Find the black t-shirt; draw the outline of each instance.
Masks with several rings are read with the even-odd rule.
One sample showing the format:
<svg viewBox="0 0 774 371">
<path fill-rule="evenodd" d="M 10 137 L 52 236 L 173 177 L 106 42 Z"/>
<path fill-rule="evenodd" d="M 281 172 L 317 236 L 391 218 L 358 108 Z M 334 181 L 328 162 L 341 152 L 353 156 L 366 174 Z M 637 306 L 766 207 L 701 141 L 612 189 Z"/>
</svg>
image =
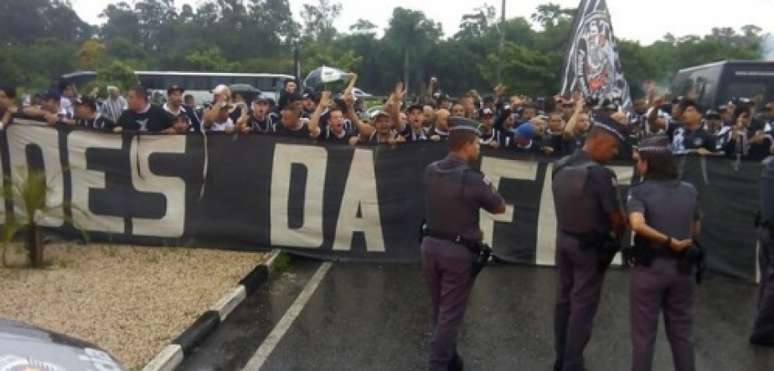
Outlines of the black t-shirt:
<svg viewBox="0 0 774 371">
<path fill-rule="evenodd" d="M 493 127 L 489 133 L 484 133 L 482 128 L 479 130 L 481 131 L 479 141 L 481 145 L 490 145 L 495 142 L 502 146 L 501 141 L 501 132 Z"/>
<path fill-rule="evenodd" d="M 189 132 L 201 132 L 201 121 L 195 111 L 195 108 L 190 108 L 182 105 L 177 113 L 170 111 L 168 106 L 164 105 L 162 108 L 169 114 L 175 117 L 185 117 L 185 118 L 189 125 Z"/>
<path fill-rule="evenodd" d="M 99 130 L 110 131 L 115 127 L 115 123 L 103 116 L 98 113 L 94 118 L 88 119 L 80 119 L 76 120 L 76 126 L 82 127 L 90 129 Z"/>
<path fill-rule="evenodd" d="M 585 142 L 586 136 L 584 135 L 577 135 L 568 139 L 563 139 L 561 154 L 565 156 L 571 155 L 582 148 Z"/>
<path fill-rule="evenodd" d="M 330 130 L 330 128 L 325 128 L 320 136 L 323 139 L 328 142 L 342 144 L 349 144 L 349 139 L 355 136 L 350 130 L 343 129 L 341 134 L 337 135 Z"/>
<path fill-rule="evenodd" d="M 447 131 L 441 131 L 435 127 L 428 132 L 429 136 L 437 136 L 442 140 L 448 140 L 449 132 Z"/>
<path fill-rule="evenodd" d="M 504 130 L 500 129 L 499 141 L 501 149 L 502 148 L 512 148 L 510 147 L 514 145 L 514 132 L 511 130 Z"/>
<path fill-rule="evenodd" d="M 702 128 L 692 131 L 689 130 L 684 124 L 676 122 L 670 122 L 667 133 L 672 143 L 673 152 L 678 153 L 703 148 L 709 151 L 716 151 L 717 148 L 715 136 L 711 134 Z"/>
<path fill-rule="evenodd" d="M 251 128 L 252 131 L 256 133 L 273 133 L 277 131 L 277 126 L 282 124 L 278 124 L 278 117 L 273 113 L 269 113 L 264 116 L 263 120 L 258 120 L 252 112 L 249 117 L 247 125 Z"/>
<path fill-rule="evenodd" d="M 283 109 L 286 105 L 290 103 L 300 99 L 300 95 L 296 92 L 295 91 L 292 95 L 283 90 L 280 95 L 280 98 L 278 103 L 278 107 L 279 109 Z"/>
<path fill-rule="evenodd" d="M 770 135 L 766 136 L 762 143 L 754 143 L 750 142 L 757 132 L 764 129 L 764 126 L 753 123 L 747 129 L 746 134 L 741 138 L 734 135 L 733 129 L 728 130 L 725 137 L 724 150 L 727 155 L 741 154 L 746 159 L 756 161 L 761 161 L 771 154 L 772 147 L 774 147 L 774 141 Z"/>
<path fill-rule="evenodd" d="M 406 139 L 406 142 L 422 142 L 430 140 L 430 136 L 426 130 L 422 128 L 416 133 L 411 127 L 407 125 L 403 131 L 399 134 Z"/>
<path fill-rule="evenodd" d="M 301 123 L 302 123 L 300 127 L 296 129 L 289 129 L 284 126 L 281 122 L 277 123 L 275 131 L 278 135 L 290 137 L 301 138 L 310 138 L 310 131 L 308 125 L 308 120 L 302 119 Z"/>
<path fill-rule="evenodd" d="M 173 126 L 174 119 L 175 118 L 159 106 L 151 105 L 145 112 L 139 113 L 129 110 L 124 111 L 121 115 L 118 122 L 118 126 L 122 126 L 123 130 L 145 132 L 160 132 Z"/>
<path fill-rule="evenodd" d="M 558 133 L 546 132 L 544 139 L 545 144 L 550 147 L 554 149 L 553 155 L 560 155 L 565 154 L 564 146 L 565 140 L 562 132 Z M 573 152 L 569 152 L 570 154 Z"/>
<path fill-rule="evenodd" d="M 330 123 L 330 111 L 325 111 L 321 116 L 319 121 L 319 125 L 320 129 L 324 132 L 329 127 Z M 344 118 L 343 121 L 343 129 L 348 132 L 355 132 L 356 128 L 350 119 Z"/>
</svg>

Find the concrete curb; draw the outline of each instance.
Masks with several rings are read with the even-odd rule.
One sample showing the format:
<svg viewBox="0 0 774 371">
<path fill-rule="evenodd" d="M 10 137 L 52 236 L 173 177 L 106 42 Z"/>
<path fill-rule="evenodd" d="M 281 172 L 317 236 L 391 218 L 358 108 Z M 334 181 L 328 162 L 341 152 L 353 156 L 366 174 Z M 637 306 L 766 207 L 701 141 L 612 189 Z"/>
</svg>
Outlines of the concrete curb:
<svg viewBox="0 0 774 371">
<path fill-rule="evenodd" d="M 257 266 L 242 279 L 237 286 L 228 292 L 207 311 L 201 314 L 193 324 L 168 345 L 153 359 L 144 367 L 142 371 L 173 371 L 182 363 L 185 357 L 223 322 L 228 316 L 246 297 L 257 289 L 267 280 L 270 273 L 274 271 L 274 265 L 279 254 L 280 250 L 274 250 L 265 262 Z"/>
</svg>

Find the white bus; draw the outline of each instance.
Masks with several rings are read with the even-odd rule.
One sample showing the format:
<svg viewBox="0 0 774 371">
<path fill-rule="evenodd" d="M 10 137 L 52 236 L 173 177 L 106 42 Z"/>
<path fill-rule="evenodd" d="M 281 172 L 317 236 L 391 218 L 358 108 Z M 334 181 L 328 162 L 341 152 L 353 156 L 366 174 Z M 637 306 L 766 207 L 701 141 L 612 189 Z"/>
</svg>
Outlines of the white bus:
<svg viewBox="0 0 774 371">
<path fill-rule="evenodd" d="M 174 71 L 134 71 L 141 85 L 152 91 L 151 99 L 156 100 L 165 96 L 167 88 L 172 85 L 178 85 L 186 89 L 186 93 L 194 96 L 198 105 L 201 105 L 212 100 L 211 89 L 220 84 L 230 85 L 239 84 L 246 84 L 258 89 L 267 97 L 277 102 L 279 98 L 279 94 L 287 80 L 294 80 L 293 76 L 284 74 L 242 73 L 180 72 Z M 96 79 L 96 71 L 79 71 L 63 75 L 59 79 L 74 83 L 79 88 Z"/>
</svg>

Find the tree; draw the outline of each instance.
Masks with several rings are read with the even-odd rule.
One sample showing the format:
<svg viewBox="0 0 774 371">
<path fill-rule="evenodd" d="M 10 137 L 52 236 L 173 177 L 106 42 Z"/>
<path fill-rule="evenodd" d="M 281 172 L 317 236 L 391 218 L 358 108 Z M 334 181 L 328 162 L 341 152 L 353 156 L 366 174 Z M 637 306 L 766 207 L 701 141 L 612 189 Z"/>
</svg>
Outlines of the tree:
<svg viewBox="0 0 774 371">
<path fill-rule="evenodd" d="M 646 80 L 660 79 L 659 67 L 657 63 L 650 55 L 649 50 L 638 42 L 623 40 L 617 40 L 617 45 L 619 54 L 626 78 L 629 83 L 631 93 L 633 97 L 639 97 L 644 96 L 645 92 L 641 88 L 641 83 Z"/>
<path fill-rule="evenodd" d="M 577 9 L 563 8 L 559 5 L 555 3 L 547 3 L 537 7 L 536 13 L 532 13 L 531 19 L 546 29 L 558 26 L 561 22 L 571 20 Z"/>
<path fill-rule="evenodd" d="M 80 68 L 85 69 L 94 69 L 105 61 L 107 49 L 104 43 L 92 39 L 84 42 L 78 52 L 78 63 Z"/>
<path fill-rule="evenodd" d="M 558 91 L 560 82 L 558 71 L 561 67 L 561 55 L 556 52 L 545 53 L 524 47 L 507 41 L 503 54 L 504 63 L 503 68 L 504 84 L 516 93 L 523 94 L 552 96 Z M 497 54 L 490 54 L 483 63 L 479 65 L 480 73 L 493 83 L 496 81 L 495 68 L 497 61 Z"/>
<path fill-rule="evenodd" d="M 400 51 L 403 61 L 403 80 L 407 90 L 410 86 L 410 76 L 413 71 L 417 79 L 421 81 L 425 75 L 423 70 L 425 66 L 422 63 L 423 58 L 432 47 L 437 44 L 440 38 L 443 33 L 441 24 L 428 19 L 423 12 L 398 7 L 393 10 L 393 14 L 384 38 L 390 46 Z M 411 59 L 413 55 L 416 67 L 412 71 L 411 64 Z"/>
<path fill-rule="evenodd" d="M 301 16 L 304 22 L 304 37 L 308 40 L 324 43 L 330 42 L 336 36 L 337 32 L 333 24 L 336 18 L 340 15 L 342 8 L 341 4 L 337 2 L 329 0 L 319 0 L 317 5 L 304 4 Z"/>
<path fill-rule="evenodd" d="M 494 20 L 496 11 L 490 6 L 473 8 L 461 17 L 460 27 L 451 38 L 444 38 L 440 24 L 415 10 L 395 8 L 383 36 L 379 37 L 376 25 L 365 19 L 358 20 L 347 31 L 337 31 L 334 25 L 342 10 L 340 0 L 316 0 L 304 9 L 303 18 L 294 20 L 288 0 L 203 0 L 177 8 L 173 0 L 127 0 L 106 5 L 101 14 L 104 24 L 98 28 L 84 24 L 71 9 L 67 0 L 3 0 L 0 6 L 0 81 L 17 83 L 25 90 L 47 88 L 62 74 L 78 69 L 99 69 L 118 61 L 130 69 L 294 73 L 293 49 L 299 45 L 302 65 L 308 70 L 324 64 L 359 72 L 359 87 L 378 93 L 388 92 L 397 80 L 405 80 L 415 93 L 422 90 L 418 83 L 437 75 L 445 92 L 458 95 L 472 88 L 487 92 L 494 82 L 497 48 L 501 33 L 508 43 L 504 57 L 506 82 L 523 94 L 553 94 L 560 79 L 560 61 L 570 36 L 574 10 L 550 3 L 538 6 L 532 16 L 507 19 L 502 25 Z M 681 68 L 726 59 L 759 59 L 765 44 L 761 29 L 753 25 L 732 28 L 719 26 L 705 35 L 691 35 L 679 38 L 669 35 L 649 46 L 620 39 L 619 49 L 625 73 L 634 92 L 642 79 L 665 81 Z"/>
<path fill-rule="evenodd" d="M 68 1 L 58 0 L 2 0 L 0 4 L 0 33 L 3 37 L 0 45 L 22 45 L 29 44 L 41 39 L 47 38 L 67 42 L 78 42 L 91 36 L 93 28 L 81 20 L 78 16 L 70 7 Z"/>
<path fill-rule="evenodd" d="M 167 49 L 174 41 L 174 36 L 172 31 L 177 20 L 177 12 L 174 4 L 174 0 L 143 0 L 135 3 L 135 13 L 139 22 L 140 38 L 141 44 L 146 48 L 153 51 L 157 51 Z"/>
<path fill-rule="evenodd" d="M 496 11 L 493 5 L 487 4 L 474 9 L 473 13 L 463 15 L 459 28 L 459 30 L 454 36 L 455 39 L 473 38 L 481 38 L 488 29 L 495 24 Z"/>
<path fill-rule="evenodd" d="M 96 70 L 97 75 L 92 85 L 88 86 L 84 91 L 89 91 L 96 87 L 104 91 L 105 87 L 109 85 L 113 85 L 119 87 L 122 91 L 126 91 L 139 83 L 133 67 L 121 61 L 112 61 L 112 62 L 101 67 Z"/>
<path fill-rule="evenodd" d="M 251 16 L 254 20 L 262 35 L 267 38 L 266 42 L 275 47 L 281 45 L 289 45 L 299 37 L 299 31 L 300 25 L 293 20 L 288 0 L 252 0 L 251 11 Z"/>
<path fill-rule="evenodd" d="M 350 26 L 349 31 L 355 33 L 374 34 L 377 27 L 374 23 L 364 19 L 358 19 L 354 24 Z"/>
<path fill-rule="evenodd" d="M 228 71 L 236 70 L 235 65 L 230 62 L 221 54 L 221 50 L 215 46 L 208 49 L 200 51 L 193 51 L 185 57 L 185 64 L 186 68 L 197 71 L 221 72 Z"/>
</svg>

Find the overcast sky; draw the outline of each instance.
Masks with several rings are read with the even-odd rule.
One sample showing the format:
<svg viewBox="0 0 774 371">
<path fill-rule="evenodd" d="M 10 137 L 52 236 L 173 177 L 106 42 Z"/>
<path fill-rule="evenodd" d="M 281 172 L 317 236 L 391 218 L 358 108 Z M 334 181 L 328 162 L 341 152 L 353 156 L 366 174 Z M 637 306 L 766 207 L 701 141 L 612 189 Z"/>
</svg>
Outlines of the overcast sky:
<svg viewBox="0 0 774 371">
<path fill-rule="evenodd" d="M 608 0 L 614 29 L 617 37 L 635 40 L 648 44 L 659 39 L 668 32 L 678 36 L 690 34 L 706 34 L 714 27 L 731 26 L 737 28 L 746 24 L 755 24 L 770 33 L 774 33 L 774 0 L 734 0 L 730 2 L 715 0 Z M 448 35 L 454 34 L 457 30 L 462 15 L 468 13 L 473 9 L 487 3 L 500 7 L 500 0 L 381 0 L 377 1 L 359 0 L 337 0 L 343 5 L 343 11 L 335 25 L 341 31 L 348 31 L 350 26 L 359 18 L 368 19 L 382 29 L 387 26 L 393 8 L 399 6 L 423 11 L 430 18 L 443 24 L 443 30 Z M 109 3 L 117 3 L 119 0 L 71 0 L 74 9 L 86 21 L 93 24 L 104 22 L 97 17 Z M 549 0 L 507 0 L 506 14 L 508 18 L 519 16 L 529 17 L 538 5 L 548 2 Z M 316 3 L 316 0 L 289 0 L 296 19 L 300 22 L 300 12 L 304 3 Z M 581 0 L 550 0 L 565 7 L 577 7 Z M 176 5 L 188 4 L 197 5 L 204 0 L 175 0 Z M 131 4 L 133 0 L 126 0 Z"/>
</svg>

